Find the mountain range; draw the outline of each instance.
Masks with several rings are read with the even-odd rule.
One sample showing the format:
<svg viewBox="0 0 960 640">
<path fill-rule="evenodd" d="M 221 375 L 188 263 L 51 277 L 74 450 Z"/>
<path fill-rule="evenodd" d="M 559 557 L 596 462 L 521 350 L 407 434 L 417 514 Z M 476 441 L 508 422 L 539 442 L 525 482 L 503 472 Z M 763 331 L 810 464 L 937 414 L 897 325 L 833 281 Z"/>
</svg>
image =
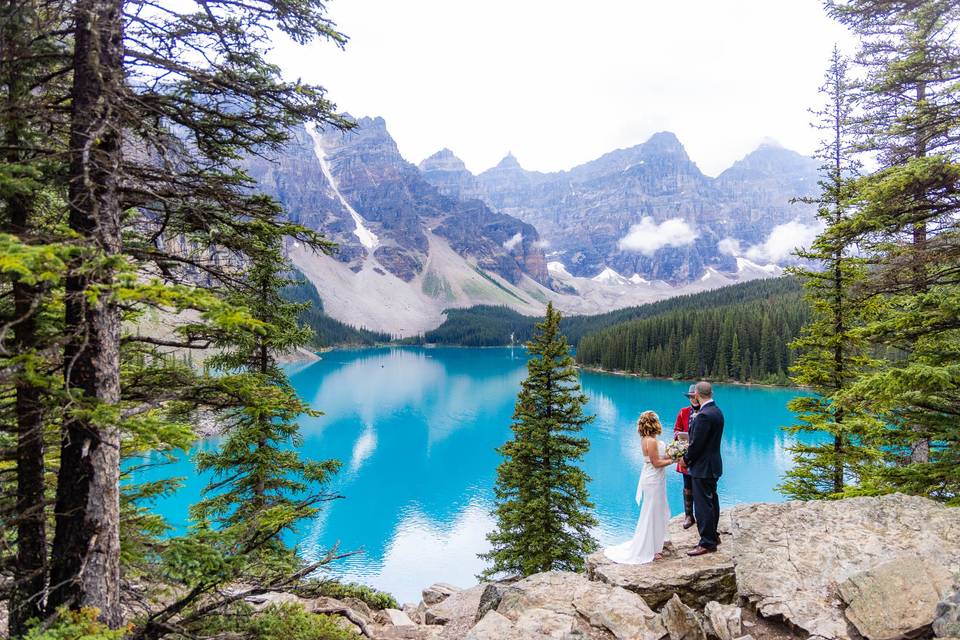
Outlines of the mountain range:
<svg viewBox="0 0 960 640">
<path fill-rule="evenodd" d="M 682 285 L 702 276 L 707 268 L 736 272 L 738 251 L 752 251 L 758 260 L 780 261 L 783 255 L 764 255 L 763 244 L 776 227 L 787 224 L 813 226 L 816 210 L 810 205 L 790 203 L 795 198 L 815 195 L 818 188 L 818 161 L 772 144 L 764 144 L 715 178 L 708 177 L 691 161 L 675 134 L 661 131 L 642 144 L 615 151 L 565 172 L 543 173 L 524 170 L 510 153 L 498 165 L 474 177 L 448 148 L 419 163 L 425 178 L 445 194 L 465 199 L 476 198 L 493 208 L 532 224 L 539 231 L 551 261 L 559 261 L 571 275 L 589 277 L 612 271 L 627 278 L 636 277 Z"/>
<path fill-rule="evenodd" d="M 291 219 L 322 232 L 339 246 L 334 256 L 318 255 L 292 243 L 288 250 L 293 263 L 314 283 L 330 316 L 350 324 L 402 336 L 421 333 L 442 323 L 444 309 L 482 304 L 503 305 L 531 315 L 541 313 L 548 300 L 567 313 L 596 313 L 750 279 L 779 275 L 783 255 L 770 255 L 769 238 L 813 227 L 813 207 L 790 204 L 790 199 L 815 193 L 817 162 L 773 145 L 764 145 L 714 179 L 701 173 L 672 133 L 658 133 L 641 145 L 615 151 L 565 172 L 527 172 L 511 154 L 490 170 L 474 176 L 452 152 L 444 149 L 416 166 L 402 157 L 382 118 L 361 118 L 351 132 L 321 131 L 309 126 L 296 129 L 284 149 L 270 158 L 248 157 L 244 167 L 265 192 L 280 200 Z"/>
</svg>

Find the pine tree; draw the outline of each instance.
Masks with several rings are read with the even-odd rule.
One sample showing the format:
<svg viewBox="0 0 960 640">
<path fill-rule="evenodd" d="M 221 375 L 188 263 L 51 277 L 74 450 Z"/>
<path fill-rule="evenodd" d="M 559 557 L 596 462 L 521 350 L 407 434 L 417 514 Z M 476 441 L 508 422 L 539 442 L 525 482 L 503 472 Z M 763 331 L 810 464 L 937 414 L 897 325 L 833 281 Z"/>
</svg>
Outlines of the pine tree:
<svg viewBox="0 0 960 640">
<path fill-rule="evenodd" d="M 895 355 L 884 360 L 883 365 L 859 377 L 843 396 L 847 404 L 875 414 L 883 426 L 871 435 L 886 459 L 869 483 L 879 490 L 900 490 L 955 502 L 960 501 L 960 372 L 956 364 L 960 358 L 960 284 L 955 276 L 960 265 L 960 239 L 956 193 L 960 190 L 960 139 L 956 134 L 960 121 L 960 47 L 955 36 L 960 20 L 960 5 L 950 0 L 935 0 L 913 3 L 867 0 L 829 3 L 831 13 L 855 32 L 862 44 L 856 60 L 862 71 L 863 115 L 859 123 L 859 148 L 877 161 L 879 169 L 858 181 L 851 203 L 857 213 L 833 230 L 839 242 L 856 245 L 870 266 L 863 290 L 883 305 L 882 313 L 863 330 L 877 349 Z"/>
<path fill-rule="evenodd" d="M 594 417 L 582 414 L 587 398 L 581 393 L 576 369 L 565 338 L 560 332 L 560 315 L 550 303 L 547 308 L 546 316 L 527 345 L 530 357 L 527 377 L 518 396 L 512 424 L 513 437 L 497 450 L 505 458 L 499 466 L 495 491 L 497 504 L 493 512 L 498 528 L 487 536 L 493 550 L 480 556 L 493 562 L 483 575 L 507 574 L 524 576 L 550 570 L 580 570 L 583 566 L 585 556 L 597 548 L 590 530 L 597 525 L 587 493 L 588 476 L 577 464 L 589 448 L 589 441 L 578 434 Z"/>
<path fill-rule="evenodd" d="M 0 116 L 5 144 L 24 157 L 6 157 L 0 173 L 4 256 L 0 295 L 4 330 L 13 315 L 22 329 L 42 318 L 44 327 L 59 327 L 57 340 L 42 344 L 18 343 L 50 360 L 31 371 L 39 359 L 10 355 L 8 342 L 0 355 L 20 378 L 2 373 L 2 401 L 26 382 L 41 390 L 44 425 L 59 427 L 61 444 L 57 464 L 42 461 L 45 451 L 23 447 L 18 453 L 16 474 L 30 481 L 34 496 L 43 468 L 56 471 L 56 509 L 44 500 L 17 500 L 2 524 L 32 522 L 33 532 L 18 539 L 15 554 L 34 564 L 14 569 L 49 590 L 28 596 L 32 604 L 46 600 L 43 615 L 53 615 L 59 606 L 99 608 L 102 621 L 118 627 L 121 564 L 129 571 L 133 548 L 154 571 L 141 583 L 161 592 L 178 561 L 183 569 L 174 589 L 185 596 L 151 617 L 138 634 L 152 638 L 170 632 L 169 620 L 187 625 L 189 606 L 202 599 L 208 613 L 227 600 L 214 598 L 215 586 L 240 574 L 214 571 L 200 580 L 186 557 L 216 558 L 225 566 L 241 567 L 249 558 L 202 536 L 184 544 L 138 538 L 159 531 L 157 520 L 143 517 L 135 503 L 152 492 L 148 487 L 122 494 L 119 461 L 133 449 L 179 447 L 189 409 L 200 405 L 222 410 L 239 402 L 224 385 L 236 378 L 198 375 L 179 364 L 169 349 L 198 349 L 261 326 L 244 307 L 223 305 L 223 296 L 246 286 L 239 267 L 265 254 L 262 238 L 286 235 L 315 248 L 324 246 L 316 233 L 284 220 L 278 204 L 258 194 L 237 161 L 246 154 L 272 152 L 287 140 L 292 128 L 306 121 L 349 129 L 319 87 L 283 80 L 277 67 L 265 61 L 271 38 L 281 32 L 300 44 L 323 38 L 342 45 L 346 39 L 332 28 L 320 0 L 180 3 L 176 7 L 129 0 L 86 0 L 46 3 L 4 2 L 0 60 L 4 102 Z M 169 340 L 128 330 L 146 309 L 172 314 L 194 311 L 201 320 L 180 327 Z M 21 207 L 14 200 L 39 192 L 30 181 L 50 190 L 60 210 L 41 223 L 37 207 Z M 24 419 L 38 414 L 30 409 L 15 417 L 3 406 L 4 432 L 27 436 Z M 37 297 L 13 296 L 28 304 L 9 304 L 12 287 Z M 52 546 L 39 524 L 55 524 Z M 17 605 L 13 622 L 16 627 L 27 610 Z M 34 550 L 50 551 L 48 567 Z M 47 311 L 59 311 L 60 320 L 49 322 Z M 63 230 L 71 240 L 61 255 Z M 121 514 L 135 513 L 134 523 L 125 523 Z M 31 309 L 28 317 L 16 311 L 17 305 Z M 24 50 L 49 44 L 53 51 Z M 64 89 L 49 97 L 48 85 Z M 156 569 L 162 556 L 168 571 Z"/>
<path fill-rule="evenodd" d="M 299 325 L 298 317 L 305 305 L 287 302 L 281 296 L 282 288 L 293 282 L 282 275 L 289 267 L 281 253 L 280 240 L 276 238 L 246 271 L 247 287 L 230 298 L 237 307 L 247 308 L 258 325 L 253 330 L 241 332 L 217 343 L 222 352 L 210 360 L 210 366 L 229 373 L 220 380 L 221 384 L 242 401 L 224 416 L 226 438 L 219 451 L 199 453 L 196 459 L 198 472 L 213 471 L 213 478 L 202 501 L 192 507 L 192 515 L 205 526 L 214 525 L 219 529 L 240 528 L 239 537 L 246 540 L 267 536 L 274 539 L 273 548 L 283 550 L 277 534 L 314 515 L 318 504 L 333 497 L 319 490 L 340 467 L 337 461 L 310 462 L 302 460 L 297 449 L 300 443 L 299 431 L 295 419 L 300 415 L 319 415 L 298 397 L 278 363 L 276 357 L 305 347 L 312 339 L 312 331 Z"/>
<path fill-rule="evenodd" d="M 793 268 L 804 285 L 812 316 L 799 338 L 790 345 L 798 354 L 791 373 L 794 383 L 812 389 L 817 394 L 794 398 L 788 405 L 797 415 L 799 424 L 786 428 L 789 433 L 826 434 L 827 440 L 818 439 L 809 444 L 798 442 L 789 447 L 796 464 L 786 474 L 781 490 L 789 496 L 803 500 L 842 496 L 849 484 L 861 485 L 862 468 L 873 459 L 863 438 L 869 418 L 861 413 L 837 405 L 836 396 L 849 387 L 854 379 L 872 365 L 863 340 L 856 335 L 868 316 L 870 303 L 856 298 L 852 289 L 866 277 L 863 262 L 851 254 L 850 249 L 827 232 L 820 235 L 810 249 L 797 251 L 799 256 L 815 264 L 816 268 Z M 859 168 L 852 146 L 853 111 L 856 103 L 855 88 L 848 75 L 847 62 L 835 47 L 821 92 L 827 100 L 823 109 L 815 113 L 818 119 L 814 125 L 827 133 L 818 155 L 823 161 L 820 197 L 806 200 L 818 206 L 818 217 L 828 226 L 838 225 L 847 218 L 850 193 Z"/>
<path fill-rule="evenodd" d="M 28 619 L 42 617 L 47 577 L 47 461 L 56 438 L 51 390 L 59 388 L 57 345 L 63 334 L 56 295 L 63 283 L 64 262 L 70 254 L 58 226 L 63 222 L 63 162 L 57 155 L 63 144 L 66 118 L 54 105 L 62 100 L 66 86 L 64 76 L 69 67 L 69 50 L 62 30 L 67 17 L 65 7 L 15 0 L 0 5 L 0 138 L 3 149 L 0 159 L 0 230 L 4 263 L 0 273 L 0 434 L 0 458 L 15 462 L 15 479 L 11 486 L 4 475 L 0 482 L 0 529 L 16 532 L 12 557 L 7 559 L 7 548 L 0 552 L 0 565 L 10 568 L 9 634 L 22 635 Z"/>
</svg>

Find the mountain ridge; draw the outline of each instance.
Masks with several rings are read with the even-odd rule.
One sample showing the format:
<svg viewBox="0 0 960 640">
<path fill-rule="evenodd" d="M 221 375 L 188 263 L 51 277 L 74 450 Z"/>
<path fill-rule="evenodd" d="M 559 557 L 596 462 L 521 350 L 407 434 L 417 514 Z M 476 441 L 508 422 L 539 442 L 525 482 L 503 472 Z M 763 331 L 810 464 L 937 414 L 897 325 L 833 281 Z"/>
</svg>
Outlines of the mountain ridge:
<svg viewBox="0 0 960 640">
<path fill-rule="evenodd" d="M 790 200 L 815 193 L 819 167 L 816 160 L 766 141 L 714 178 L 705 175 L 689 157 L 676 134 L 662 130 L 639 145 L 617 149 L 568 170 L 546 174 L 524 170 L 512 155 L 481 174 L 471 174 L 451 150 L 428 157 L 418 165 L 425 178 L 446 194 L 457 197 L 481 199 L 491 207 L 533 224 L 550 246 L 548 261 L 561 262 L 573 275 L 590 278 L 610 268 L 627 278 L 637 275 L 646 280 L 664 280 L 676 285 L 692 282 L 708 268 L 734 272 L 738 256 L 720 248 L 722 240 L 730 239 L 725 246 L 753 246 L 762 243 L 777 226 L 796 220 L 805 225 L 813 225 L 814 213 L 812 206 L 792 205 Z M 663 224 L 684 221 L 688 230 L 685 234 L 664 234 Z M 684 231 L 682 226 L 674 224 L 674 230 Z"/>
</svg>

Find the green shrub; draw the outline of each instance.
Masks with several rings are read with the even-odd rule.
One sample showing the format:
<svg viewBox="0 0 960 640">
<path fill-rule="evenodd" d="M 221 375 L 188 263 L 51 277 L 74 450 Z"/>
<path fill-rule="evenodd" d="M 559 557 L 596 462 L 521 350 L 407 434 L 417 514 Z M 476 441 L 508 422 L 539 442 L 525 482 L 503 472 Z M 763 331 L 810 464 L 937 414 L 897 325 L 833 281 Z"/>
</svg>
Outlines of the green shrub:
<svg viewBox="0 0 960 640">
<path fill-rule="evenodd" d="M 356 640 L 357 636 L 353 633 L 338 626 L 335 621 L 335 616 L 310 613 L 301 606 L 291 603 L 270 606 L 255 614 L 245 605 L 238 611 L 209 619 L 204 626 L 199 635 L 206 636 L 222 636 L 246 638 L 253 640 Z"/>
<path fill-rule="evenodd" d="M 378 610 L 389 608 L 400 608 L 394 597 L 388 593 L 378 591 L 366 585 L 354 583 L 343 583 L 332 580 L 318 583 L 318 594 L 337 599 L 341 599 L 349 597 L 357 598 L 367 604 L 370 608 Z"/>
<path fill-rule="evenodd" d="M 60 609 L 53 623 L 45 628 L 41 625 L 34 627 L 24 636 L 22 640 L 120 640 L 129 629 L 112 630 L 98 620 L 99 610 L 94 608 L 84 608 L 78 611 Z"/>
</svg>

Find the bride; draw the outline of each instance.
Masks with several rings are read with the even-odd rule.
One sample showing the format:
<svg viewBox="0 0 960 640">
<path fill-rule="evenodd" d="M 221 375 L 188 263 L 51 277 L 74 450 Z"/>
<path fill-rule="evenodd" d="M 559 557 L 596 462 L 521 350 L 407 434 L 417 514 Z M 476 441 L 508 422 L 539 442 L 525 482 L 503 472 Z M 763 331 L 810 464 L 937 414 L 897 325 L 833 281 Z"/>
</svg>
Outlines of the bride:
<svg viewBox="0 0 960 640">
<path fill-rule="evenodd" d="M 664 544 L 668 539 L 667 525 L 670 518 L 670 511 L 666 494 L 666 475 L 665 468 L 676 462 L 665 455 L 665 444 L 655 437 L 662 433 L 662 427 L 656 412 L 646 411 L 639 416 L 636 429 L 641 437 L 641 445 L 644 456 L 644 463 L 637 488 L 636 501 L 642 507 L 632 540 L 604 549 L 605 556 L 615 562 L 625 564 L 645 564 L 661 558 Z"/>
</svg>

